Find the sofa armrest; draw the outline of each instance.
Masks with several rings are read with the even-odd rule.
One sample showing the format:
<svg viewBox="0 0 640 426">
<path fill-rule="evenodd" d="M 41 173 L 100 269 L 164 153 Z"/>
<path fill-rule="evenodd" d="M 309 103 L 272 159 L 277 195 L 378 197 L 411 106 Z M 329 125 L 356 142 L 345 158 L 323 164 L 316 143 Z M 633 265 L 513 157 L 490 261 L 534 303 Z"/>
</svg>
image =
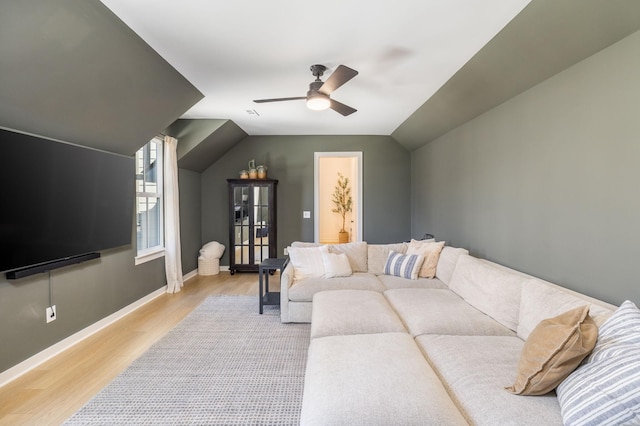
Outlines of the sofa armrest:
<svg viewBox="0 0 640 426">
<path fill-rule="evenodd" d="M 281 322 L 286 323 L 291 322 L 289 318 L 289 305 L 288 307 L 289 299 L 288 292 L 289 288 L 293 285 L 294 273 L 294 268 L 290 261 L 282 272 L 280 279 L 280 302 L 281 318 Z"/>
</svg>

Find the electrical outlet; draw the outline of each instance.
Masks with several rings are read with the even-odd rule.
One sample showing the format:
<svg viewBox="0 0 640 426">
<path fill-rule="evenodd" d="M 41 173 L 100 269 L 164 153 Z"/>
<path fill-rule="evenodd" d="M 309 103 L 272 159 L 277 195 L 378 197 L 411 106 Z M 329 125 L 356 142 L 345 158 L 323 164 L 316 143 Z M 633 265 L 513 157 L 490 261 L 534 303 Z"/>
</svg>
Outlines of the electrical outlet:
<svg viewBox="0 0 640 426">
<path fill-rule="evenodd" d="M 288 250 L 285 246 L 284 251 L 284 255 L 287 256 L 288 256 Z"/>
<path fill-rule="evenodd" d="M 309 211 L 303 211 L 303 218 L 311 218 L 311 212 Z"/>
<path fill-rule="evenodd" d="M 54 306 L 48 307 L 46 309 L 46 322 L 49 323 L 57 319 L 57 316 L 56 305 L 52 305 Z"/>
</svg>

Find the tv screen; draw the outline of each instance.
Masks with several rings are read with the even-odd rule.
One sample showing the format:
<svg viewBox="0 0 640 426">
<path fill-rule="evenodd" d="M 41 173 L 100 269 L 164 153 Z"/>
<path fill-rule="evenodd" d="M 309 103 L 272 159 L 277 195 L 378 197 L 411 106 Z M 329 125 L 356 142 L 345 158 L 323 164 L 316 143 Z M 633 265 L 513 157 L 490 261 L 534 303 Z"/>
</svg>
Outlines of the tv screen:
<svg viewBox="0 0 640 426">
<path fill-rule="evenodd" d="M 135 175 L 133 158 L 77 146 L 7 130 L 0 129 L 0 271 L 6 271 L 131 244 L 135 193 L 134 181 Z"/>
</svg>

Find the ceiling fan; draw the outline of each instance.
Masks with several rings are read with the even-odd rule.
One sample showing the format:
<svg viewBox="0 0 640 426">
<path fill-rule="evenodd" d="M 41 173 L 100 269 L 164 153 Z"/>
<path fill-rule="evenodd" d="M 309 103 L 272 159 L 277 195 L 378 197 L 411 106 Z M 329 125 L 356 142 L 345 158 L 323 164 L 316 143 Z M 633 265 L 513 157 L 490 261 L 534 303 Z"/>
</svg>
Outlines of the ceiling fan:
<svg viewBox="0 0 640 426">
<path fill-rule="evenodd" d="M 333 73 L 329 76 L 325 82 L 321 82 L 320 78 L 328 68 L 323 65 L 315 64 L 310 67 L 312 74 L 316 77 L 315 81 L 311 82 L 306 96 L 254 100 L 254 102 L 259 103 L 275 102 L 297 100 L 306 100 L 308 109 L 317 110 L 322 110 L 330 108 L 346 117 L 358 110 L 341 103 L 330 98 L 331 93 L 357 75 L 359 72 L 343 65 L 339 65 Z"/>
</svg>

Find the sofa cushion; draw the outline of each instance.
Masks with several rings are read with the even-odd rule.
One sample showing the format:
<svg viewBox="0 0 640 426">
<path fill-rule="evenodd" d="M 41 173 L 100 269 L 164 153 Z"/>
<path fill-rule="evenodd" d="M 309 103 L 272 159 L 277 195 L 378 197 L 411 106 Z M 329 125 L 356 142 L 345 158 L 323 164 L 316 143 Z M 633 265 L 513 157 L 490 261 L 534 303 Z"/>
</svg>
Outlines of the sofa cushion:
<svg viewBox="0 0 640 426">
<path fill-rule="evenodd" d="M 458 260 L 461 255 L 470 253 L 466 249 L 450 247 L 451 246 L 445 246 L 441 251 L 436 269 L 436 277 L 446 284 L 448 285 L 450 282 Z"/>
<path fill-rule="evenodd" d="M 423 241 L 412 240 L 409 244 L 406 253 L 409 254 L 418 254 L 423 256 L 424 260 L 418 274 L 419 277 L 428 278 L 435 278 L 436 269 L 440 254 L 444 246 L 445 242 Z"/>
<path fill-rule="evenodd" d="M 463 336 L 425 335 L 416 337 L 416 341 L 471 425 L 503 425 L 524 426 L 563 425 L 558 400 L 553 393 L 536 397 L 523 397 L 509 393 L 503 388 L 513 380 L 513 372 L 517 367 L 519 356 L 524 342 L 517 337 L 491 336 Z"/>
<path fill-rule="evenodd" d="M 313 300 L 311 338 L 322 337 L 336 335 L 361 334 L 393 332 L 406 332 L 404 325 L 381 293 L 372 291 L 354 290 L 337 290 L 315 293 Z"/>
<path fill-rule="evenodd" d="M 325 273 L 322 257 L 321 247 L 310 247 L 289 247 L 288 250 L 290 261 L 294 268 L 294 280 L 300 280 L 309 277 L 322 277 Z"/>
<path fill-rule="evenodd" d="M 505 268 L 497 268 L 489 262 L 478 259 L 468 255 L 460 255 L 454 272 L 448 287 L 466 300 L 470 304 L 512 330 L 517 330 L 522 284 L 527 278 L 522 274 L 509 271 Z"/>
<path fill-rule="evenodd" d="M 321 277 L 309 277 L 298 281 L 294 281 L 288 292 L 289 300 L 300 302 L 311 302 L 315 293 L 322 291 L 347 289 L 364 290 L 368 290 L 381 292 L 385 291 L 384 285 L 379 281 L 375 275 L 367 273 L 355 272 L 349 277 L 339 277 L 328 279 Z"/>
<path fill-rule="evenodd" d="M 411 335 L 416 336 L 423 334 L 483 335 L 501 335 L 514 336 L 515 333 L 470 305 L 459 296 L 447 289 L 406 289 L 385 290 L 384 295 L 402 320 Z"/>
<path fill-rule="evenodd" d="M 378 275 L 377 277 L 387 289 L 406 288 L 431 288 L 446 289 L 448 288 L 443 282 L 436 278 L 419 278 L 415 280 L 411 280 L 400 277 L 389 275 Z"/>
<path fill-rule="evenodd" d="M 391 251 L 389 254 L 385 267 L 384 272 L 387 275 L 391 275 L 413 280 L 417 279 L 419 270 L 424 260 L 424 256 L 415 254 L 411 255 L 407 255 Z"/>
<path fill-rule="evenodd" d="M 598 329 L 594 321 L 588 316 L 589 306 L 585 305 L 566 312 L 556 317 L 544 320 L 531 332 L 523 347 L 518 366 L 515 383 L 507 388 L 510 392 L 520 395 L 542 395 L 551 391 L 574 370 L 591 351 L 595 345 L 598 333 Z"/>
<path fill-rule="evenodd" d="M 337 254 L 329 253 L 327 246 L 321 248 L 321 253 L 325 274 L 325 278 L 344 277 L 352 276 L 352 271 L 348 257 L 343 253 Z"/>
<path fill-rule="evenodd" d="M 640 424 L 640 310 L 631 302 L 626 300 L 600 328 L 600 333 L 595 348 L 586 361 L 558 386 L 557 392 L 565 425 Z"/>
<path fill-rule="evenodd" d="M 348 258 L 353 272 L 368 272 L 368 251 L 366 242 L 353 242 L 349 243 L 328 245 L 329 251 L 330 253 L 339 254 L 344 253 Z"/>
<path fill-rule="evenodd" d="M 384 275 L 384 269 L 390 251 L 393 251 L 401 253 L 405 253 L 407 248 L 407 243 L 398 243 L 394 244 L 368 244 L 368 271 L 373 274 L 378 275 Z"/>
<path fill-rule="evenodd" d="M 463 425 L 467 424 L 447 393 L 435 372 L 430 367 L 411 337 L 405 333 L 383 333 L 342 336 L 333 336 L 313 339 L 309 348 L 300 425 L 385 425 Z"/>
<path fill-rule="evenodd" d="M 532 279 L 524 284 L 522 288 L 521 299 L 517 330 L 517 334 L 521 339 L 526 340 L 531 332 L 542 320 L 554 317 L 574 308 L 582 306 L 587 303 L 584 298 L 571 294 L 562 288 L 538 279 Z M 594 320 L 611 313 L 612 311 L 596 304 L 591 304 L 590 315 Z"/>
</svg>

